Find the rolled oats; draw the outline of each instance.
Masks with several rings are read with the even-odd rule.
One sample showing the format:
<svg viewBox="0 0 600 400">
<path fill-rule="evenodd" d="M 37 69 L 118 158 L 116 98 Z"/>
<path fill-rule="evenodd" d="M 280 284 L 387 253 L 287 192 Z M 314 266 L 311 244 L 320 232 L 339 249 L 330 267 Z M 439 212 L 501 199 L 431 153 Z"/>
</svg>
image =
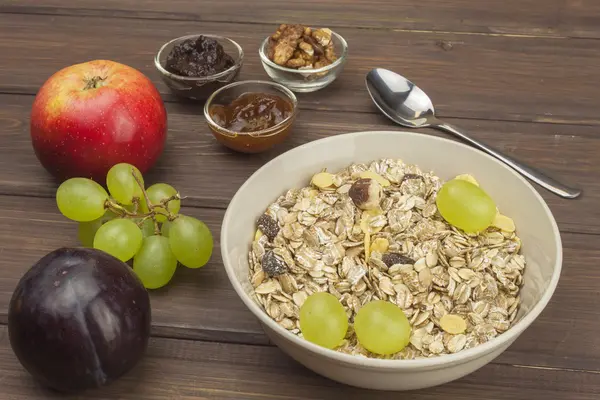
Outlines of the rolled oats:
<svg viewBox="0 0 600 400">
<path fill-rule="evenodd" d="M 446 223 L 437 210 L 434 200 L 442 182 L 438 177 L 399 160 L 382 159 L 368 164 L 354 164 L 335 173 L 324 170 L 315 174 L 306 188 L 289 190 L 268 206 L 258 225 L 248 258 L 250 268 L 249 278 L 254 290 L 253 297 L 271 318 L 290 332 L 302 336 L 299 327 L 299 310 L 307 297 L 316 292 L 326 291 L 337 297 L 349 316 L 350 328 L 338 351 L 359 356 L 382 357 L 365 350 L 358 342 L 352 326 L 354 316 L 362 306 L 373 300 L 386 299 L 401 308 L 409 320 L 412 328 L 409 346 L 390 357 L 394 359 L 413 359 L 453 353 L 472 348 L 505 332 L 517 318 L 520 302 L 519 293 L 527 261 L 520 253 L 521 241 L 515 232 L 514 221 L 499 213 L 491 227 L 477 235 L 466 234 Z M 469 174 L 460 178 L 478 184 Z"/>
</svg>

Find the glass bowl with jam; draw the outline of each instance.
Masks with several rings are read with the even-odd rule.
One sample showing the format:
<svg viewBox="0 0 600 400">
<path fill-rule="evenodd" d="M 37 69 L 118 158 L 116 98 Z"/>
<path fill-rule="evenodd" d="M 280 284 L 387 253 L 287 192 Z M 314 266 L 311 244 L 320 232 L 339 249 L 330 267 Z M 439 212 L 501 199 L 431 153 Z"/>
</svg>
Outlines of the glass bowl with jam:
<svg viewBox="0 0 600 400">
<path fill-rule="evenodd" d="M 261 81 L 238 81 L 225 86 L 214 92 L 206 102 L 204 108 L 204 115 L 210 129 L 217 141 L 233 150 L 245 153 L 257 153 L 265 151 L 284 141 L 290 133 L 298 111 L 298 103 L 295 95 L 286 87 L 275 82 Z"/>
<path fill-rule="evenodd" d="M 164 44 L 155 56 L 154 63 L 166 85 L 177 95 L 196 100 L 206 100 L 216 90 L 234 81 L 238 75 L 243 65 L 244 53 L 242 47 L 232 39 L 218 35 L 204 34 L 195 34 L 176 38 Z"/>
<path fill-rule="evenodd" d="M 342 72 L 348 56 L 348 45 L 345 39 L 339 34 L 327 28 L 318 28 L 297 24 L 281 24 L 275 33 L 265 38 L 259 49 L 259 55 L 264 69 L 272 80 L 285 86 L 295 92 L 312 92 L 317 91 L 331 84 Z"/>
</svg>

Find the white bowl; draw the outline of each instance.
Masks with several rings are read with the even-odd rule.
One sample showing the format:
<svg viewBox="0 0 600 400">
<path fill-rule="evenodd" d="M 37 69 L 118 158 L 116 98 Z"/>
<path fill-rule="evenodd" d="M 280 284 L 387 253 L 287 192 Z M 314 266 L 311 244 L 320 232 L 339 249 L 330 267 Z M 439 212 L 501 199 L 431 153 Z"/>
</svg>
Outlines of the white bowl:
<svg viewBox="0 0 600 400">
<path fill-rule="evenodd" d="M 562 260 L 562 246 L 559 232 L 551 211 L 531 184 L 511 169 L 486 154 L 457 142 L 417 133 L 401 132 L 361 132 L 329 137 L 300 146 L 277 157 L 255 172 L 239 189 L 231 201 L 223 221 L 221 235 L 221 249 L 224 265 L 234 289 L 248 308 L 259 320 L 269 338 L 283 351 L 308 368 L 335 381 L 359 387 L 386 390 L 411 390 L 439 385 L 462 377 L 480 368 L 495 358 L 514 342 L 545 308 L 553 294 L 560 276 Z M 424 170 L 430 170 L 445 180 L 464 173 L 471 173 L 494 199 L 502 213 L 511 217 L 515 221 L 527 262 L 521 295 L 522 305 L 515 324 L 506 332 L 479 346 L 453 354 L 417 360 L 391 360 L 371 359 L 344 354 L 320 347 L 296 336 L 274 322 L 250 297 L 252 288 L 249 281 L 247 256 L 256 227 L 255 222 L 269 204 L 290 188 L 306 186 L 313 174 L 325 168 L 333 172 L 356 162 L 366 162 L 381 158 L 399 158 L 408 163 L 414 163 Z"/>
</svg>

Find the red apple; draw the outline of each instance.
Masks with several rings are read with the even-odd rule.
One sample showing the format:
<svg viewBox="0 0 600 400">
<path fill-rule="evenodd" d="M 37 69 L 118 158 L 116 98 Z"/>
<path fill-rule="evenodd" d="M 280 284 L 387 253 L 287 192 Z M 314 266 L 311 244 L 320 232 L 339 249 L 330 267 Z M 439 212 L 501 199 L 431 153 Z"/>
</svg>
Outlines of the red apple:
<svg viewBox="0 0 600 400">
<path fill-rule="evenodd" d="M 61 180 L 76 176 L 91 178 L 104 185 L 107 171 L 115 164 L 125 161 L 135 166 L 143 173 L 152 167 L 163 151 L 167 132 L 167 116 L 163 102 L 155 86 L 145 75 L 131 67 L 109 60 L 96 60 L 66 67 L 52 75 L 41 87 L 33 103 L 31 115 L 31 135 L 33 148 L 41 164 L 52 174 Z"/>
</svg>

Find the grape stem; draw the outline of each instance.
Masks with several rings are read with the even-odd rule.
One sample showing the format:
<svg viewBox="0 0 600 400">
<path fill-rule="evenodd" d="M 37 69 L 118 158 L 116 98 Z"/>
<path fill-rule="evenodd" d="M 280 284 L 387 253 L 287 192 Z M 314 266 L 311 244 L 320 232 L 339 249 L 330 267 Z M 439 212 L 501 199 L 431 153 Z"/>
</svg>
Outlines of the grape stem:
<svg viewBox="0 0 600 400">
<path fill-rule="evenodd" d="M 132 174 L 136 182 L 139 186 L 141 190 L 149 212 L 140 212 L 140 198 L 136 197 L 133 198 L 133 212 L 127 209 L 113 199 L 106 200 L 105 204 L 105 208 L 113 212 L 121 217 L 126 217 L 141 220 L 136 223 L 140 228 L 146 219 L 153 219 L 155 235 L 160 235 L 160 228 L 156 216 L 159 215 L 165 216 L 168 221 L 172 221 L 176 219 L 177 215 L 169 211 L 169 202 L 176 200 L 181 200 L 182 198 L 178 193 L 168 198 L 161 201 L 160 204 L 152 204 L 142 182 L 132 168 Z"/>
<path fill-rule="evenodd" d="M 134 169 L 132 167 L 132 174 L 136 182 L 140 188 L 144 197 L 147 206 L 149 211 L 147 216 L 151 217 L 153 221 L 154 225 L 155 234 L 158 235 L 160 234 L 160 230 L 158 222 L 156 216 L 158 214 L 164 215 L 171 222 L 176 216 L 169 211 L 168 206 L 169 202 L 176 199 L 180 199 L 179 193 L 162 201 L 160 205 L 153 205 L 148 196 L 143 184 L 140 179 L 136 174 Z M 162 211 L 159 207 L 163 207 L 166 212 Z"/>
<path fill-rule="evenodd" d="M 111 199 L 107 200 L 105 204 L 105 208 L 109 209 L 117 214 L 122 217 L 124 216 L 133 217 L 138 217 L 137 213 L 132 212 L 126 209 L 122 206 L 116 202 L 112 201 Z"/>
<path fill-rule="evenodd" d="M 147 215 L 144 217 L 137 223 L 138 227 L 142 228 L 143 223 L 148 219 L 153 217 L 151 215 Z"/>
<path fill-rule="evenodd" d="M 178 194 L 180 193 L 176 193 L 176 194 L 168 198 L 161 201 L 161 205 L 167 212 L 167 218 L 170 222 L 171 221 L 175 220 L 177 216 L 169 211 L 169 202 L 175 200 L 180 200 L 183 198 Z"/>
<path fill-rule="evenodd" d="M 132 202 L 134 207 L 133 212 L 137 214 L 139 207 L 140 203 L 140 199 L 137 197 L 133 197 Z"/>
</svg>

